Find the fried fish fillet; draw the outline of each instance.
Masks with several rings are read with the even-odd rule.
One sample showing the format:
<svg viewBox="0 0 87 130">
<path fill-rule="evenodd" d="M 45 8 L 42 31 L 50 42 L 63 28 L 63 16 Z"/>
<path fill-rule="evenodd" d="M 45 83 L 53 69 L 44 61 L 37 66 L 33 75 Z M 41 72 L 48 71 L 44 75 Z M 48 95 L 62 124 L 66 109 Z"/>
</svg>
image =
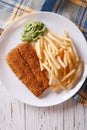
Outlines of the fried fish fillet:
<svg viewBox="0 0 87 130">
<path fill-rule="evenodd" d="M 34 75 L 36 79 L 39 83 L 40 85 L 44 86 L 44 89 L 47 85 L 48 87 L 48 81 L 46 76 L 43 70 L 42 72 L 40 69 L 40 65 L 36 52 L 34 48 L 32 50 L 32 46 L 30 45 L 28 44 L 30 43 L 22 43 L 24 44 L 20 44 L 16 47 L 20 50 L 19 51 L 23 57 L 26 62 L 27 60 L 27 63 L 30 67 L 32 71 L 32 72 Z"/>
<path fill-rule="evenodd" d="M 37 96 L 41 95 L 43 91 L 49 87 L 49 83 L 48 79 L 45 74 L 45 72 L 40 70 L 40 67 L 39 60 L 36 53 L 35 49 L 33 48 L 31 44 L 27 43 L 23 43 L 21 44 L 20 44 L 14 48 L 7 54 L 6 59 L 7 64 L 9 65 L 12 70 L 16 75 L 26 86 L 35 96 Z"/>
</svg>

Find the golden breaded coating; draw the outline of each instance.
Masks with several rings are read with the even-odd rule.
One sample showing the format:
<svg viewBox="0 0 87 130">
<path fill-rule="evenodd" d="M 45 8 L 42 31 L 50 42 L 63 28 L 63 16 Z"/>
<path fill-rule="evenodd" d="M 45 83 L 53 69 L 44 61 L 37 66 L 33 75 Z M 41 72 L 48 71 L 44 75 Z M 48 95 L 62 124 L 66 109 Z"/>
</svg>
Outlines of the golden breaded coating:
<svg viewBox="0 0 87 130">
<path fill-rule="evenodd" d="M 44 72 L 40 71 L 39 60 L 36 54 L 36 52 L 34 52 L 34 48 L 28 43 L 23 44 L 23 43 L 19 45 L 13 49 L 7 54 L 6 59 L 7 64 L 9 65 L 12 70 L 16 75 L 27 87 L 35 96 L 39 96 L 45 89 L 49 87 L 48 79 L 47 78 Z M 25 48 L 26 44 L 28 49 L 30 46 L 30 51 L 25 49 Z M 36 78 L 39 76 L 36 75 L 40 75 L 42 78 L 39 77 L 40 78 Z M 33 60 L 30 60 L 30 63 L 28 60 L 29 58 Z M 34 66 L 38 66 L 36 67 L 34 69 Z M 35 59 L 33 58 L 36 57 Z M 35 74 L 34 72 L 35 69 Z M 23 49 L 24 47 L 24 51 Z M 43 79 L 44 77 L 44 81 Z M 38 80 L 39 79 L 41 80 Z"/>
<path fill-rule="evenodd" d="M 36 52 L 34 48 L 33 49 L 31 45 L 28 44 L 30 43 L 22 43 L 24 44 L 19 44 L 17 47 L 19 50 L 24 59 L 25 60 L 26 60 L 30 67 L 32 71 L 32 72 L 34 75 L 36 79 L 39 83 L 41 85 L 45 87 L 43 88 L 47 88 L 48 84 L 48 80 L 43 70 L 42 72 L 40 69 L 40 65 Z"/>
</svg>

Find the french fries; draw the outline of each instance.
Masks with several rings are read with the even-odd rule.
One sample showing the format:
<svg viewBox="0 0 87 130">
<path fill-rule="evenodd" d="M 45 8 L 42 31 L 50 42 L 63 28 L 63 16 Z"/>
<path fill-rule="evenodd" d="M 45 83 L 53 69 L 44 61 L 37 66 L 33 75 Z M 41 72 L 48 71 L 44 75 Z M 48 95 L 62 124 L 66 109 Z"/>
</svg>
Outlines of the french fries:
<svg viewBox="0 0 87 130">
<path fill-rule="evenodd" d="M 74 44 L 71 39 L 67 34 L 65 31 L 64 31 L 62 35 L 60 35 L 56 34 L 49 30 L 47 30 L 49 31 L 36 42 L 34 47 L 36 51 L 38 58 L 39 58 L 41 71 L 43 71 L 45 68 L 49 81 L 49 85 L 53 90 L 54 91 L 61 87 L 64 91 L 65 90 L 72 87 L 77 81 L 77 79 L 79 79 L 82 73 L 83 64 L 81 59 L 78 54 Z"/>
</svg>

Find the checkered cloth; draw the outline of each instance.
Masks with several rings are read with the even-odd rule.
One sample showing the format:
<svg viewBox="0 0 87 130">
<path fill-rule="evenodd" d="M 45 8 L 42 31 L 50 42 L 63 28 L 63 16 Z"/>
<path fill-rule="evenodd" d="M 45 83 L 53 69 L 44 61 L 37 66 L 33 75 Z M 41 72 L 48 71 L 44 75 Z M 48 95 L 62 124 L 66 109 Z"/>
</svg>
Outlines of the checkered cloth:
<svg viewBox="0 0 87 130">
<path fill-rule="evenodd" d="M 80 29 L 84 35 L 87 41 L 87 0 L 0 0 L 0 33 L 4 32 L 3 31 L 7 26 L 9 24 L 15 19 L 21 16 L 22 15 L 33 12 L 33 11 L 37 10 L 54 12 L 62 15 L 66 17 L 75 23 Z M 79 102 L 87 105 L 87 78 L 86 78 L 84 83 L 80 90 L 73 96 L 74 99 Z"/>
</svg>

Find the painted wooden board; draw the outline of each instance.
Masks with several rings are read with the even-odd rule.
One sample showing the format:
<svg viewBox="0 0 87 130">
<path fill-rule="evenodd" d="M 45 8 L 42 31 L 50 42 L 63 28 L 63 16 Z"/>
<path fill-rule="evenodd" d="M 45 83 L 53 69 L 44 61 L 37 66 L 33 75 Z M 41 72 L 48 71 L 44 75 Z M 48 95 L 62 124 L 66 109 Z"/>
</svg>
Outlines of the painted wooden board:
<svg viewBox="0 0 87 130">
<path fill-rule="evenodd" d="M 82 105 L 82 104 L 77 103 L 72 99 L 69 100 L 59 105 L 54 106 L 50 107 L 40 108 L 42 107 L 34 107 L 24 104 L 10 96 L 9 92 L 6 90 L 4 86 L 0 83 L 0 130 L 87 130 L 87 107 Z"/>
</svg>

